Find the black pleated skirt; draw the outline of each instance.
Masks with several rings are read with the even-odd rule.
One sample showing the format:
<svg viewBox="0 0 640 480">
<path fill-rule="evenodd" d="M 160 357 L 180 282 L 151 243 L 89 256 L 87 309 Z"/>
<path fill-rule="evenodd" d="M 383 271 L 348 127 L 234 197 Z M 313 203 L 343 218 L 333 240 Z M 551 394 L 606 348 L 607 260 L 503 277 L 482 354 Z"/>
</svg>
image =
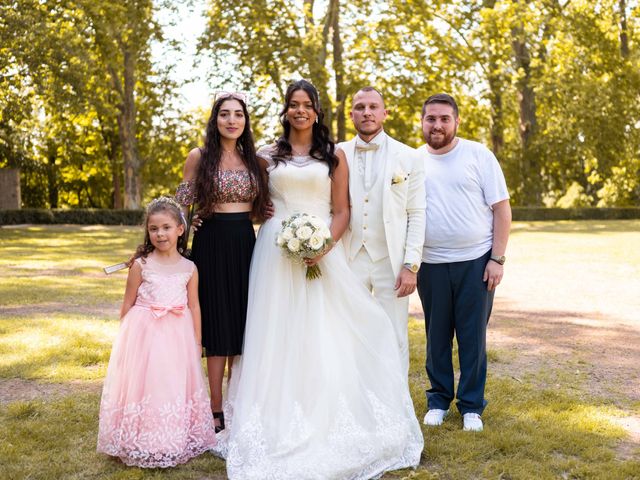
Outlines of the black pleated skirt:
<svg viewBox="0 0 640 480">
<path fill-rule="evenodd" d="M 241 213 L 216 213 L 213 217 L 203 220 L 202 226 L 194 233 L 191 258 L 198 268 L 199 282 L 199 298 L 202 322 L 202 342 L 206 356 L 232 356 L 241 354 L 246 320 L 249 274 L 251 258 L 255 242 L 255 233 L 248 212 Z"/>
</svg>

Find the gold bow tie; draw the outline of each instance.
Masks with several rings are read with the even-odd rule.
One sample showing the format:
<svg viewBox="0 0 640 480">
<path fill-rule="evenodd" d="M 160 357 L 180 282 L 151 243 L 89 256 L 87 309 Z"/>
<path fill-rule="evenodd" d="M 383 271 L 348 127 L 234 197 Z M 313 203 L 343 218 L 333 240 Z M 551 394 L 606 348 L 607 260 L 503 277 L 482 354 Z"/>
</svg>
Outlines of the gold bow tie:
<svg viewBox="0 0 640 480">
<path fill-rule="evenodd" d="M 356 151 L 362 152 L 371 151 L 377 151 L 380 145 L 376 144 L 367 144 L 365 145 L 356 145 Z"/>
</svg>

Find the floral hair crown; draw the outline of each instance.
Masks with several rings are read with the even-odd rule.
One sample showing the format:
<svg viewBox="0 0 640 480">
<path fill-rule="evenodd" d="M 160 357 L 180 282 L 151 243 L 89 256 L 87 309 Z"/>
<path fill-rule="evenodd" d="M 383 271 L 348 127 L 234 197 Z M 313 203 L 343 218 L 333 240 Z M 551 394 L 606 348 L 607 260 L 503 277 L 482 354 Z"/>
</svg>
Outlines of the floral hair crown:
<svg viewBox="0 0 640 480">
<path fill-rule="evenodd" d="M 166 196 L 162 196 L 153 200 L 147 205 L 146 212 L 148 213 L 161 206 L 170 206 L 176 208 L 179 212 L 181 208 L 174 198 Z"/>
<path fill-rule="evenodd" d="M 216 91 L 214 94 L 214 102 L 220 99 L 234 99 L 242 101 L 247 107 L 249 104 L 249 100 L 247 92 L 223 91 Z"/>
</svg>

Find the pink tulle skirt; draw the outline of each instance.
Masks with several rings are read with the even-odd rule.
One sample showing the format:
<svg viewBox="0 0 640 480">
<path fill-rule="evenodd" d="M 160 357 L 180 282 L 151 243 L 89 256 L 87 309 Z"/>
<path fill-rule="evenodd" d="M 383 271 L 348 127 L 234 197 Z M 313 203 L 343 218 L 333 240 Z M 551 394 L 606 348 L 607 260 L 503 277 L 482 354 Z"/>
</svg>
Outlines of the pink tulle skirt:
<svg viewBox="0 0 640 480">
<path fill-rule="evenodd" d="M 196 344 L 190 311 L 186 309 L 182 312 L 159 312 L 162 316 L 148 308 L 136 305 L 125 316 L 112 350 L 101 401 L 97 451 L 120 458 L 127 465 L 151 468 L 173 466 L 183 463 L 213 447 L 216 442 L 211 410 L 200 359 L 200 351 Z"/>
</svg>

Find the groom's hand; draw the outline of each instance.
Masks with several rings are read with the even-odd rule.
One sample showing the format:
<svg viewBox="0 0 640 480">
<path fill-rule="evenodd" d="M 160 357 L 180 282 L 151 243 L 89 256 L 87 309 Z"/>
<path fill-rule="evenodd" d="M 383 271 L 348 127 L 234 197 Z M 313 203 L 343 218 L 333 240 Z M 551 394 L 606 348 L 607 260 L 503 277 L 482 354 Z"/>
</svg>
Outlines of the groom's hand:
<svg viewBox="0 0 640 480">
<path fill-rule="evenodd" d="M 403 267 L 396 281 L 394 288 L 397 292 L 397 297 L 401 298 L 411 294 L 415 291 L 417 283 L 417 274 L 412 272 L 406 268 Z"/>
</svg>

